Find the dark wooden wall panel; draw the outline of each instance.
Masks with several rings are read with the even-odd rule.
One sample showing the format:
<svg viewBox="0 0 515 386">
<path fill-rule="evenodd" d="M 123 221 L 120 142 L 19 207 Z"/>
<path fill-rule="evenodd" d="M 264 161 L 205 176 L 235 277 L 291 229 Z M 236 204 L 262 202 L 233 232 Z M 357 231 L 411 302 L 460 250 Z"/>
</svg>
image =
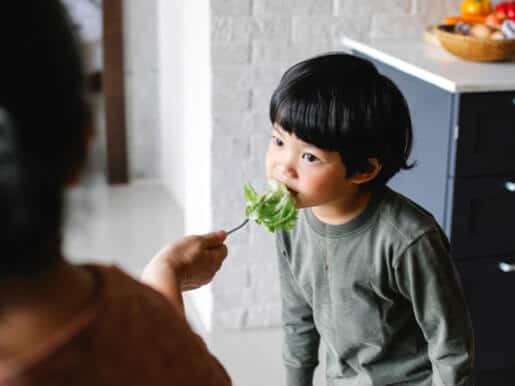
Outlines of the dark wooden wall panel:
<svg viewBox="0 0 515 386">
<path fill-rule="evenodd" d="M 125 102 L 123 35 L 123 12 L 122 8 L 123 0 L 103 0 L 103 36 L 104 60 L 103 91 L 105 96 L 106 110 L 107 154 L 108 183 L 113 184 L 120 184 L 127 183 L 129 179 L 128 172 L 127 140 L 126 125 Z"/>
</svg>

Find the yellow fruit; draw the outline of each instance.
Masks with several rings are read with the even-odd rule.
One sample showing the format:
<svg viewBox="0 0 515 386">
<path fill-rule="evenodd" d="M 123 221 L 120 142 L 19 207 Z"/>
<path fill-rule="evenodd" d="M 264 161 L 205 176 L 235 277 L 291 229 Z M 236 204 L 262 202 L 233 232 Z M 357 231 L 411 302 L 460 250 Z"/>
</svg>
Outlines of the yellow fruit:
<svg viewBox="0 0 515 386">
<path fill-rule="evenodd" d="M 491 13 L 492 11 L 492 9 L 491 4 L 489 0 L 482 0 L 482 13 L 483 15 L 487 15 Z"/>
<path fill-rule="evenodd" d="M 464 0 L 461 4 L 461 16 L 478 16 L 482 15 L 484 16 L 488 15 L 491 11 L 491 5 L 489 0 Z"/>
</svg>

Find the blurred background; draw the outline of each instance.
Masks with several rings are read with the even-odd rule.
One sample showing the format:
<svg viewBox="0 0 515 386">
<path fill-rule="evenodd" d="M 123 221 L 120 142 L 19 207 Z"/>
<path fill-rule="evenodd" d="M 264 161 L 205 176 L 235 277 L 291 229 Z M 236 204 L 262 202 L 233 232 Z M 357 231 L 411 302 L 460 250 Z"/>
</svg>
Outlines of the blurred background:
<svg viewBox="0 0 515 386">
<path fill-rule="evenodd" d="M 69 193 L 65 243 L 67 255 L 74 261 L 98 261 L 117 264 L 137 278 L 144 265 L 162 245 L 185 234 L 232 228 L 243 220 L 244 212 L 243 183 L 250 182 L 260 191 L 265 187 L 264 156 L 270 133 L 268 106 L 270 96 L 284 70 L 301 59 L 332 50 L 341 50 L 344 35 L 362 40 L 419 38 L 426 26 L 441 21 L 445 15 L 459 14 L 460 0 L 100 0 L 63 0 L 69 10 L 81 39 L 91 101 L 95 115 L 95 137 L 88 166 L 81 184 Z M 279 290 L 272 235 L 252 224 L 228 238 L 229 255 L 213 285 L 186 294 L 188 316 L 196 329 L 206 337 L 214 352 L 230 370 L 236 386 L 281 385 L 282 379 Z M 323 385 L 322 377 L 317 373 L 318 384 Z"/>
</svg>

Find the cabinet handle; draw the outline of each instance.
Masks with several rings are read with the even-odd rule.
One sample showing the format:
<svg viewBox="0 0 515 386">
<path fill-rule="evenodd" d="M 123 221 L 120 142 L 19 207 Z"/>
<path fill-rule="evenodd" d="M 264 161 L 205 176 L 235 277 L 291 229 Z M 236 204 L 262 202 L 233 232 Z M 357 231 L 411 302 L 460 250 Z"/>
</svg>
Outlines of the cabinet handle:
<svg viewBox="0 0 515 386">
<path fill-rule="evenodd" d="M 515 192 L 515 182 L 511 181 L 507 181 L 505 184 L 505 188 L 510 192 Z"/>
<path fill-rule="evenodd" d="M 504 262 L 500 262 L 499 265 L 498 264 L 500 270 L 507 273 L 510 272 L 515 272 L 515 264 L 511 264 Z"/>
</svg>

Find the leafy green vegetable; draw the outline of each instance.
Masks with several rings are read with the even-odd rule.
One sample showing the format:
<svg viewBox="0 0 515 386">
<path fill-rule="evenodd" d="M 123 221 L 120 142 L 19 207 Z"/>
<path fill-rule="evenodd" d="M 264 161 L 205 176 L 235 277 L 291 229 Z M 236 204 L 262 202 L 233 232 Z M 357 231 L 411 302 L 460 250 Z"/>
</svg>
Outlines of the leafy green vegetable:
<svg viewBox="0 0 515 386">
<path fill-rule="evenodd" d="M 284 184 L 272 180 L 268 182 L 269 184 L 269 189 L 259 196 L 251 185 L 247 182 L 244 186 L 244 194 L 247 201 L 245 212 L 246 217 L 262 225 L 271 232 L 278 230 L 289 230 L 293 228 L 297 218 L 297 211 L 295 207 L 295 200 Z"/>
</svg>

